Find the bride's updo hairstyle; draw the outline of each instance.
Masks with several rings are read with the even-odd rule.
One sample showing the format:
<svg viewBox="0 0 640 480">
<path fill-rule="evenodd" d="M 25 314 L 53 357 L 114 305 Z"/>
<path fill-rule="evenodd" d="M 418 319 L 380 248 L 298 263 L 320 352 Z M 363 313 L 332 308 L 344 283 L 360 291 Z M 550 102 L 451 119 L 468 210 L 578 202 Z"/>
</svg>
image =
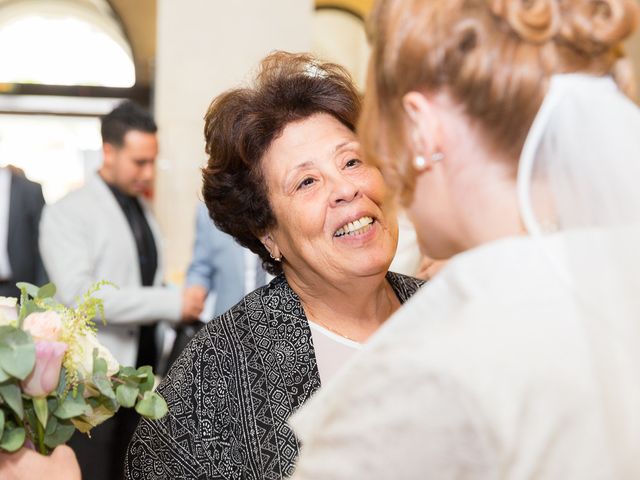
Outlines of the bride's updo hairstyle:
<svg viewBox="0 0 640 480">
<path fill-rule="evenodd" d="M 404 202 L 412 197 L 415 181 L 410 159 L 411 129 L 402 104 L 402 96 L 411 91 L 421 91 L 428 95 L 446 91 L 481 130 L 488 146 L 517 161 L 527 133 L 543 99 L 549 79 L 553 74 L 579 72 L 597 75 L 611 75 L 628 95 L 633 96 L 633 75 L 630 63 L 624 55 L 622 42 L 636 29 L 639 8 L 635 0 L 378 0 L 368 24 L 372 53 L 364 108 L 359 127 L 366 157 L 382 167 L 391 186 L 403 192 Z"/>
</svg>

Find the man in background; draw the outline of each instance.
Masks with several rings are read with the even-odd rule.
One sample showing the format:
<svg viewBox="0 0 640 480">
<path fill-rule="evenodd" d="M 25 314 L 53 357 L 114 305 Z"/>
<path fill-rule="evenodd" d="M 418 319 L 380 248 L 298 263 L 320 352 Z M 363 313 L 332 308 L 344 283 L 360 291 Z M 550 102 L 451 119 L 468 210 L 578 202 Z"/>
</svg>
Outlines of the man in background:
<svg viewBox="0 0 640 480">
<path fill-rule="evenodd" d="M 200 315 L 203 305 L 191 296 L 163 285 L 162 248 L 159 229 L 143 197 L 153 184 L 158 147 L 155 122 L 147 112 L 132 102 L 124 102 L 102 118 L 103 164 L 98 172 L 88 178 L 84 187 L 72 192 L 55 204 L 45 208 L 41 224 L 40 248 L 44 264 L 58 290 L 57 296 L 62 303 L 70 305 L 94 283 L 104 280 L 112 282 L 116 287 L 105 286 L 99 293 L 103 299 L 107 325 L 103 327 L 98 321 L 98 339 L 124 365 L 155 365 L 158 350 L 154 326 L 157 321 L 164 320 L 175 324 L 192 322 Z M 78 457 L 84 478 L 95 480 L 114 480 L 123 477 L 124 452 L 137 422 L 137 413 L 125 408 L 115 418 L 92 431 L 92 439 L 76 434 L 70 442 Z"/>
<path fill-rule="evenodd" d="M 39 224 L 43 207 L 45 203 L 40 185 L 27 179 L 22 171 L 14 167 L 0 167 L 0 296 L 19 296 L 19 291 L 15 285 L 18 282 L 27 282 L 40 286 L 47 283 L 47 277 L 40 256 L 38 248 Z"/>
</svg>

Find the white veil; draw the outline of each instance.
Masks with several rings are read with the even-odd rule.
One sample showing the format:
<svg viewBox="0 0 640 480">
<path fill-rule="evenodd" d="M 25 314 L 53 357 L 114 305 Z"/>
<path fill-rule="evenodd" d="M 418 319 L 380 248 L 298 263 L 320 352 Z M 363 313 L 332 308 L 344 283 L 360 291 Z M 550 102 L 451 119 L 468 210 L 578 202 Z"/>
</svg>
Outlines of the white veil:
<svg viewBox="0 0 640 480">
<path fill-rule="evenodd" d="M 595 383 L 601 394 L 600 398 L 612 453 L 621 479 L 640 478 L 640 109 L 617 88 L 612 78 L 573 74 L 552 76 L 547 94 L 529 133 L 520 160 L 518 176 L 518 192 L 521 216 L 529 233 L 535 238 L 576 302 L 590 354 Z M 549 232 L 559 232 L 555 237 L 561 239 L 561 249 L 550 248 Z"/>
</svg>

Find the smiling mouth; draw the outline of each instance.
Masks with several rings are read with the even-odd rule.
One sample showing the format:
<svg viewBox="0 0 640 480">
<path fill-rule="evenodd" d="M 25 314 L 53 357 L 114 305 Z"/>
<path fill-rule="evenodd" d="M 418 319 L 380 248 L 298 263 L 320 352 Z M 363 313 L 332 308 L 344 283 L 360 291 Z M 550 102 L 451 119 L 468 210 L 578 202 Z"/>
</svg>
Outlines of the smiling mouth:
<svg viewBox="0 0 640 480">
<path fill-rule="evenodd" d="M 354 221 L 346 224 L 340 228 L 334 233 L 334 237 L 353 236 L 361 235 L 371 229 L 374 222 L 374 219 L 371 217 L 366 216 Z"/>
</svg>

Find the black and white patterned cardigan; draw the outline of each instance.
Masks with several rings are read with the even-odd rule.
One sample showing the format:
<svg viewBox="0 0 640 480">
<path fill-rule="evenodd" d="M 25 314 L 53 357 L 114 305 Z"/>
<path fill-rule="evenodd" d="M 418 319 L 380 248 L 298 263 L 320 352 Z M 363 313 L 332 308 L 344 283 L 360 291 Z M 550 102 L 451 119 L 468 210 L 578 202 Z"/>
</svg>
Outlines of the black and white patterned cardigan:
<svg viewBox="0 0 640 480">
<path fill-rule="evenodd" d="M 142 419 L 128 448 L 125 471 L 127 480 L 238 479 L 261 479 L 278 480 L 291 475 L 298 452 L 297 440 L 286 422 L 290 415 L 321 386 L 309 325 L 298 297 L 281 274 L 265 286 L 249 294 L 237 305 L 212 321 L 196 335 L 176 361 L 157 390 L 168 402 L 169 412 L 161 421 L 150 421 Z M 389 272 L 387 278 L 402 304 L 423 284 L 421 280 Z"/>
</svg>

